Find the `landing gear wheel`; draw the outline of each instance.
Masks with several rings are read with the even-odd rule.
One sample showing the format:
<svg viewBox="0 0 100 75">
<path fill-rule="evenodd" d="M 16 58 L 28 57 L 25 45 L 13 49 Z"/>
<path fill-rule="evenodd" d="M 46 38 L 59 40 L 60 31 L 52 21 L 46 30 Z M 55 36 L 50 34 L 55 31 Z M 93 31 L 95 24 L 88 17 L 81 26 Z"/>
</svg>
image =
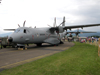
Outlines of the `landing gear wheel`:
<svg viewBox="0 0 100 75">
<path fill-rule="evenodd" d="M 15 48 L 14 44 L 12 47 L 13 48 Z"/>
<path fill-rule="evenodd" d="M 6 48 L 6 46 L 2 46 L 5 48 Z"/>
<path fill-rule="evenodd" d="M 41 46 L 42 44 L 43 43 L 38 43 L 37 46 Z"/>
<path fill-rule="evenodd" d="M 60 44 L 64 44 L 61 40 L 60 43 Z"/>
<path fill-rule="evenodd" d="M 51 46 L 58 46 L 60 44 L 54 44 Z"/>
</svg>

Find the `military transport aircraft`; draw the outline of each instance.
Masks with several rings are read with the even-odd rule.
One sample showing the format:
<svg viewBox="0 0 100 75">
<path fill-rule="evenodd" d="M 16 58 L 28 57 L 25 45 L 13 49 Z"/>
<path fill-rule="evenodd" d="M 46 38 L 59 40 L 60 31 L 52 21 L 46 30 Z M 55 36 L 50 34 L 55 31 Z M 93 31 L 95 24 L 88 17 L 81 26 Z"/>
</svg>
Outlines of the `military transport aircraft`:
<svg viewBox="0 0 100 75">
<path fill-rule="evenodd" d="M 14 29 L 3 29 L 6 30 L 11 30 L 9 31 L 13 30 L 14 31 L 8 38 L 9 42 L 11 42 L 19 44 L 30 44 L 33 43 L 38 45 L 36 46 L 41 46 L 43 42 L 44 43 L 48 43 L 52 45 L 57 45 L 61 43 L 62 43 L 61 38 L 65 36 L 67 32 L 67 29 L 71 29 L 70 30 L 74 28 L 82 28 L 83 30 L 83 27 L 98 26 L 100 25 L 100 24 L 96 24 L 84 25 L 80 25 L 74 26 L 76 25 L 72 26 L 65 26 L 65 18 L 64 16 L 63 21 L 59 26 L 55 26 L 55 23 L 53 27 L 41 28 L 37 28 L 25 27 L 25 22 L 24 20 L 23 27 L 20 27 L 20 24 L 19 27 L 20 28 Z"/>
<path fill-rule="evenodd" d="M 77 37 L 78 35 L 78 34 L 82 33 L 80 34 L 85 33 L 97 33 L 95 32 L 88 31 L 82 32 L 84 31 L 79 31 L 79 30 L 78 28 L 76 33 L 75 31 L 67 32 L 66 34 L 70 33 L 71 34 L 75 33 Z"/>
</svg>

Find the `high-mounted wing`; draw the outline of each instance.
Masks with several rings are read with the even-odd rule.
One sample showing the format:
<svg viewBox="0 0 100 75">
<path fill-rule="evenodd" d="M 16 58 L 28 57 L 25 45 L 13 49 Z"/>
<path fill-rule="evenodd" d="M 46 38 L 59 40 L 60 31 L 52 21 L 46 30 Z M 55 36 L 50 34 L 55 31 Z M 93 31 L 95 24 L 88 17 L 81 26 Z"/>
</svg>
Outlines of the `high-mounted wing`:
<svg viewBox="0 0 100 75">
<path fill-rule="evenodd" d="M 83 27 L 89 27 L 96 26 L 100 26 L 100 24 L 89 24 L 87 25 L 80 25 L 68 26 L 64 26 L 65 31 L 66 30 L 69 29 L 78 28 L 82 28 L 83 30 Z"/>
</svg>

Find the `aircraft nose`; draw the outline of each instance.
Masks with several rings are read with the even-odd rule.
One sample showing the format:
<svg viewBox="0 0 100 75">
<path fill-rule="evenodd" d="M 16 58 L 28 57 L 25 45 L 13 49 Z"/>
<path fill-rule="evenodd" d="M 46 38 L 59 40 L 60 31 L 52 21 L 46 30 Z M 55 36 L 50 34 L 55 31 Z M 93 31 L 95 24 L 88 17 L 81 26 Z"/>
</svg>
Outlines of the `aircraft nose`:
<svg viewBox="0 0 100 75">
<path fill-rule="evenodd" d="M 10 42 L 14 41 L 13 40 L 13 38 L 11 37 L 7 40 Z"/>
</svg>

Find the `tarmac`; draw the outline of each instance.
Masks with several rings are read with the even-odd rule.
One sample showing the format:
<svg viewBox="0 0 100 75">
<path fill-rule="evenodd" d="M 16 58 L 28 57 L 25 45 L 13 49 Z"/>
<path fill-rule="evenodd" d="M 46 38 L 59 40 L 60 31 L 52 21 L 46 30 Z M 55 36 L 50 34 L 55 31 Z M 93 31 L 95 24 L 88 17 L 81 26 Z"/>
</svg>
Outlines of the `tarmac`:
<svg viewBox="0 0 100 75">
<path fill-rule="evenodd" d="M 20 65 L 33 61 L 40 59 L 44 57 L 49 56 L 62 51 L 66 50 L 71 47 L 74 46 L 74 43 L 70 42 L 64 42 L 64 44 L 61 44 L 57 46 L 52 46 L 49 44 L 44 43 L 41 47 L 37 47 L 37 46 L 33 44 L 32 46 L 32 43 L 29 47 L 28 46 L 26 50 L 19 50 L 16 48 L 10 48 L 12 47 L 0 49 L 0 71 L 5 70 L 3 69 L 7 69 L 18 66 L 19 65 Z"/>
</svg>

